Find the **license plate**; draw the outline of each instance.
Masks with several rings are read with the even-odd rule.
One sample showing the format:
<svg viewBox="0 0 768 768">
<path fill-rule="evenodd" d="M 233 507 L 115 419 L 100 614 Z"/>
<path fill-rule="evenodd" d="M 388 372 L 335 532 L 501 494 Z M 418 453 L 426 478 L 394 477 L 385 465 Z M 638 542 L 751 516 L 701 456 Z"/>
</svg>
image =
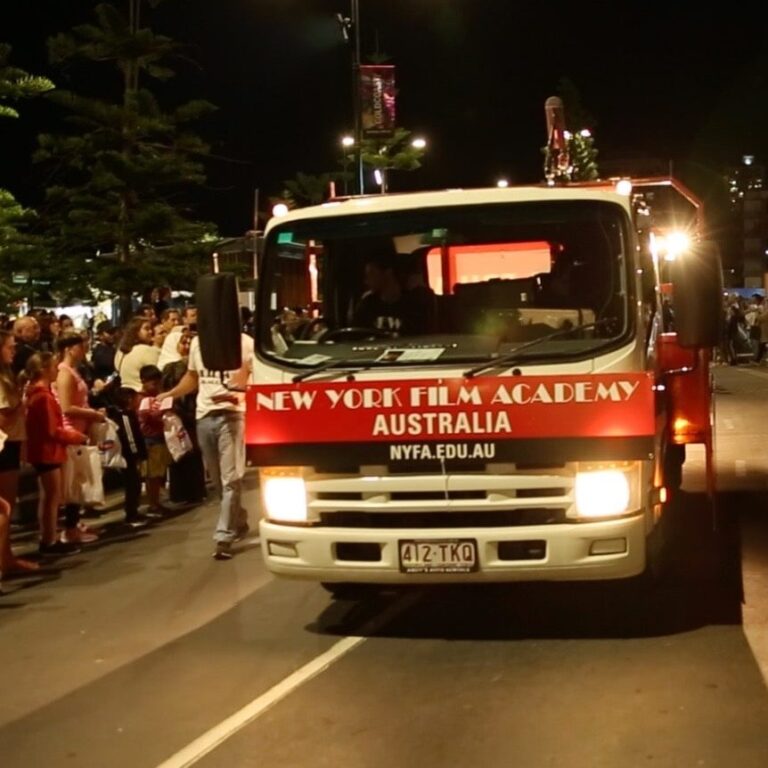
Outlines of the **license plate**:
<svg viewBox="0 0 768 768">
<path fill-rule="evenodd" d="M 399 540 L 400 570 L 405 573 L 466 573 L 478 570 L 477 544 L 475 539 L 455 539 L 451 540 Z"/>
</svg>

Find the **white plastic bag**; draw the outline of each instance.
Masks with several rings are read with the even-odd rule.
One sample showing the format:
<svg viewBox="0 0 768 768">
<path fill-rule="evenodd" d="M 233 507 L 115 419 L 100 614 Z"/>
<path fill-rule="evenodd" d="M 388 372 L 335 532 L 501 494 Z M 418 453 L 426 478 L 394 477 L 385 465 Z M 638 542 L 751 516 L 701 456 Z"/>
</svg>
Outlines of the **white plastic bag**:
<svg viewBox="0 0 768 768">
<path fill-rule="evenodd" d="M 65 503 L 93 506 L 103 504 L 105 500 L 102 476 L 102 468 L 98 446 L 70 445 L 67 448 L 67 457 L 63 469 L 63 495 Z"/>
<path fill-rule="evenodd" d="M 118 433 L 118 427 L 116 423 L 109 419 L 104 422 L 96 425 L 91 432 L 91 437 L 99 452 L 100 461 L 103 468 L 122 469 L 126 468 L 127 464 L 122 454 L 122 448 Z"/>
<path fill-rule="evenodd" d="M 182 422 L 180 417 L 175 413 L 171 411 L 167 411 L 162 415 L 165 442 L 168 449 L 174 462 L 178 462 L 181 458 L 193 450 L 193 443 Z"/>
</svg>

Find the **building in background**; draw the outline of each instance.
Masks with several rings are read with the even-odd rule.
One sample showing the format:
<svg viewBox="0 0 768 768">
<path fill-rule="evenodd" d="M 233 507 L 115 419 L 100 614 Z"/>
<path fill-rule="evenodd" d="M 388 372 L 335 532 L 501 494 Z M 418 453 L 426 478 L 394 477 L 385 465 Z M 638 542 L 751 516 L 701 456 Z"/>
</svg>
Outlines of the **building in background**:
<svg viewBox="0 0 768 768">
<path fill-rule="evenodd" d="M 751 155 L 744 155 L 740 165 L 728 170 L 728 184 L 734 223 L 734 237 L 738 239 L 738 243 L 734 243 L 734 249 L 740 256 L 738 262 L 741 272 L 739 283 L 746 288 L 765 288 L 768 272 L 768 185 L 766 181 L 766 168 Z"/>
</svg>

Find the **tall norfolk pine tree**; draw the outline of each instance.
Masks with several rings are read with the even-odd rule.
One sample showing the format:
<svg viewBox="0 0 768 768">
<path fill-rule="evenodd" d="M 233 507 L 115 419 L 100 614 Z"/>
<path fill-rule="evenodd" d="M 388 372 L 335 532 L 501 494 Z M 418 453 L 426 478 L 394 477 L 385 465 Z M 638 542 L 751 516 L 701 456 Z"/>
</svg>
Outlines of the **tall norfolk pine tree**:
<svg viewBox="0 0 768 768">
<path fill-rule="evenodd" d="M 12 278 L 14 272 L 29 271 L 30 262 L 37 262 L 39 240 L 25 231 L 34 218 L 34 212 L 18 203 L 10 191 L 0 188 L 0 304 L 12 299 L 20 298 L 25 290 L 14 285 Z M 19 100 L 33 97 L 54 89 L 53 83 L 46 78 L 32 75 L 10 64 L 11 47 L 6 44 L 0 44 L 0 117 L 17 118 L 19 114 L 14 105 Z"/>
<path fill-rule="evenodd" d="M 203 268 L 207 239 L 214 236 L 214 226 L 191 218 L 187 193 L 206 179 L 201 161 L 209 147 L 188 128 L 189 124 L 213 110 L 213 106 L 200 99 L 165 112 L 143 81 L 165 81 L 175 74 L 169 63 L 178 52 L 176 43 L 140 25 L 141 0 L 128 0 L 128 17 L 108 2 L 96 6 L 96 23 L 81 25 L 48 41 L 52 64 L 77 67 L 87 75 L 105 66 L 119 76 L 119 99 L 95 98 L 70 91 L 59 91 L 49 96 L 68 112 L 69 131 L 61 135 L 41 135 L 36 160 L 51 165 L 51 183 L 46 192 L 46 216 L 55 244 L 59 272 L 55 277 L 58 287 L 72 296 L 83 295 L 85 286 L 120 297 L 121 317 L 129 316 L 131 294 L 163 283 L 186 288 Z"/>
</svg>

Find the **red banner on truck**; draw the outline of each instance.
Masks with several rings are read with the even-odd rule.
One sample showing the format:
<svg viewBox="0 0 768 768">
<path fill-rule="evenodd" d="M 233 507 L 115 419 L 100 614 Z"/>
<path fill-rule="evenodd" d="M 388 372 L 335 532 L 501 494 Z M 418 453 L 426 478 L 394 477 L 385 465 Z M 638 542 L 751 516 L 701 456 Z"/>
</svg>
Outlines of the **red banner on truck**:
<svg viewBox="0 0 768 768">
<path fill-rule="evenodd" d="M 480 440 L 498 441 L 525 438 L 602 438 L 654 436 L 656 429 L 652 373 L 599 374 L 504 378 L 496 377 L 308 383 L 250 386 L 247 395 L 246 443 L 255 446 L 265 446 L 330 443 L 413 442 Z"/>
</svg>

